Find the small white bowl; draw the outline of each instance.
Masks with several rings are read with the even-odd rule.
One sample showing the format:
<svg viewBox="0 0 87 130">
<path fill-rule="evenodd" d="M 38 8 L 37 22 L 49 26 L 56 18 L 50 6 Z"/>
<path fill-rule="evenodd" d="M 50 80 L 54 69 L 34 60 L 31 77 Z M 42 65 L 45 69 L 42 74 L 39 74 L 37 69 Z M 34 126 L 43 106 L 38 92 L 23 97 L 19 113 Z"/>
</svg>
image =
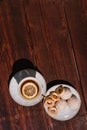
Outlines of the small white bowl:
<svg viewBox="0 0 87 130">
<path fill-rule="evenodd" d="M 51 117 L 56 120 L 63 121 L 68 120 L 72 118 L 77 114 L 79 110 L 81 105 L 81 101 L 79 93 L 76 91 L 77 90 L 72 87 L 68 85 L 63 84 L 59 84 L 57 85 L 56 85 L 52 87 L 46 92 L 45 96 L 47 96 L 51 93 L 49 92 L 55 91 L 55 89 L 61 85 L 70 89 L 73 95 L 74 95 L 78 98 L 79 102 L 79 105 L 77 109 L 73 110 L 67 105 L 67 108 L 63 109 L 65 110 L 61 112 L 57 112 L 59 113 L 54 116 L 52 116 L 49 114 L 47 106 L 44 105 L 44 108 L 47 114 Z"/>
<path fill-rule="evenodd" d="M 15 102 L 21 105 L 26 106 L 32 106 L 37 104 L 41 101 L 43 97 L 42 95 L 45 95 L 46 91 L 46 82 L 44 78 L 38 71 L 31 69 L 25 69 L 23 70 L 22 70 L 16 73 L 11 79 L 9 85 L 9 91 L 12 98 Z M 20 90 L 21 90 L 21 85 L 26 81 L 28 80 L 31 80 L 37 83 L 39 87 L 39 92 L 37 96 L 35 98 L 31 99 L 30 100 L 23 97 Z"/>
</svg>

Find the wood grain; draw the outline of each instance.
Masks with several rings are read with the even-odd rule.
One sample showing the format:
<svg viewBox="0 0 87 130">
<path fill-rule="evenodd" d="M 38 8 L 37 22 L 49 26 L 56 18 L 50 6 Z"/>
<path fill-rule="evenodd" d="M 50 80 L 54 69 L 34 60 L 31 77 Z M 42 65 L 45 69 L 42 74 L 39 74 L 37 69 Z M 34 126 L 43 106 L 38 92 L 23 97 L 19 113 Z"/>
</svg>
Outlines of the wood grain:
<svg viewBox="0 0 87 130">
<path fill-rule="evenodd" d="M 66 13 L 67 19 L 68 25 L 69 23 L 69 28 L 71 36 L 73 49 L 75 53 L 75 56 L 77 60 L 77 67 L 80 80 L 79 82 L 81 82 L 83 93 L 84 93 L 86 106 L 87 106 L 87 88 L 86 86 L 87 82 L 86 78 L 87 80 L 86 66 L 87 68 L 87 61 L 86 59 L 87 55 L 86 51 L 87 53 L 87 8 L 86 10 L 87 5 L 87 1 L 83 0 L 75 1 L 76 0 L 72 1 L 74 0 L 69 1 L 65 0 L 64 6 Z"/>
<path fill-rule="evenodd" d="M 8 91 L 8 80 L 10 75 L 12 71 L 12 66 L 15 61 L 19 59 L 24 58 L 31 60 L 35 66 L 35 63 L 32 46 L 32 42 L 27 25 L 22 1 L 16 1 L 16 2 L 14 0 L 10 1 L 6 1 L 1 3 L 0 8 L 0 13 L 1 17 L 0 21 L 1 35 L 0 33 L 1 39 L 0 49 L 1 51 L 0 58 L 1 63 L 0 65 L 3 75 L 4 76 L 0 75 L 1 85 L 3 88 L 1 95 L 2 99 L 1 97 L 0 101 L 2 104 L 0 115 L 1 118 L 5 117 L 4 121 L 2 121 L 2 129 L 6 130 L 5 129 L 5 126 L 3 126 L 6 120 L 6 123 L 9 119 L 9 122 L 7 126 L 7 129 L 24 129 L 26 130 L 28 128 L 32 129 L 32 130 L 36 128 L 37 129 L 47 129 L 46 127 L 46 123 L 44 120 L 43 124 L 41 123 L 43 119 L 44 116 L 42 110 L 40 113 L 38 110 L 40 110 L 42 108 L 39 104 L 37 107 L 37 112 L 36 112 L 34 108 L 33 109 L 20 106 L 15 103 L 11 98 Z M 34 113 L 37 113 L 36 115 L 32 123 L 32 115 L 36 114 Z M 5 82 L 3 79 L 5 76 Z M 35 122 L 37 125 L 37 127 L 36 127 Z M 31 112 L 31 117 L 30 115 Z M 37 119 L 38 116 L 38 121 Z M 18 122 L 20 123 L 15 123 Z M 5 102 L 2 102 L 3 101 Z M 20 121 L 21 120 L 23 121 Z M 42 125 L 39 125 L 40 124 Z"/>
<path fill-rule="evenodd" d="M 68 35 L 68 31 L 63 11 L 62 5 L 60 1 L 43 1 L 37 2 L 37 0 L 35 1 L 26 1 L 26 11 L 28 19 L 29 24 L 30 26 L 31 34 L 33 42 L 34 50 L 35 53 L 37 66 L 38 66 L 45 76 L 48 82 L 50 81 L 49 77 L 52 80 L 59 79 L 63 79 L 71 82 L 81 94 L 81 90 L 77 75 L 77 74 L 73 57 L 72 48 Z M 49 124 L 52 124 L 48 127 L 51 129 L 67 129 L 65 123 L 66 122 L 61 123 L 55 122 L 57 121 L 52 120 L 48 117 L 47 116 Z M 72 119 L 69 124 L 67 121 L 67 126 L 72 129 L 74 128 Z M 83 105 L 82 108 L 82 112 L 80 113 L 86 112 L 86 110 L 85 106 Z M 79 122 L 80 121 L 76 118 L 74 118 L 74 123 L 75 121 Z M 82 95 L 82 101 L 83 103 L 84 104 L 84 100 Z M 52 71 L 50 72 L 46 71 L 50 69 Z M 34 11 L 33 12 L 31 11 L 34 7 Z M 32 22 L 32 27 L 31 25 Z M 44 70 L 43 68 L 44 65 Z M 73 78 L 72 76 L 73 74 Z"/>
<path fill-rule="evenodd" d="M 0 130 L 59 130 L 69 130 L 67 129 L 74 130 L 72 129 L 78 130 L 82 130 L 82 129 L 86 130 L 87 126 L 87 122 L 86 99 L 86 65 L 87 63 L 85 59 L 87 54 L 86 51 L 87 44 L 86 43 L 86 35 L 87 31 L 86 26 L 86 5 L 87 3 L 83 0 L 79 0 L 79 2 L 74 0 L 63 0 L 65 1 L 57 0 L 27 0 L 23 1 L 19 0 L 18 1 L 12 0 L 11 1 L 7 0 L 2 0 L 0 3 L 0 69 L 1 71 L 0 78 Z M 43 101 L 32 107 L 24 107 L 17 104 L 12 100 L 9 94 L 8 87 L 8 83 L 9 77 L 12 72 L 12 68 L 14 63 L 20 59 L 26 59 L 31 61 L 34 66 L 38 68 L 45 78 L 47 82 L 49 88 L 49 82 L 61 80 L 63 83 L 63 80 L 69 82 L 77 89 L 81 96 L 82 104 L 81 108 L 77 116 L 69 121 L 63 122 L 58 121 L 54 120 L 47 115 L 44 110 L 43 105 Z M 25 64 L 20 64 L 23 65 Z"/>
</svg>

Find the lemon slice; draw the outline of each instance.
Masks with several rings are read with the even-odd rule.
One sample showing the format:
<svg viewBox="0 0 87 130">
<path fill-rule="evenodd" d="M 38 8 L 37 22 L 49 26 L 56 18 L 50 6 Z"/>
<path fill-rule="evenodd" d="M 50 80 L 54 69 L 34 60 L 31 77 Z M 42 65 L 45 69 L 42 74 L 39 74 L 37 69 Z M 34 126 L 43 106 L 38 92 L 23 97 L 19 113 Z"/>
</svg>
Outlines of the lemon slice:
<svg viewBox="0 0 87 130">
<path fill-rule="evenodd" d="M 23 97 L 27 99 L 31 99 L 35 98 L 38 94 L 39 90 L 39 88 L 37 84 L 31 81 L 28 81 L 24 83 L 23 84 L 21 87 L 21 93 Z"/>
</svg>

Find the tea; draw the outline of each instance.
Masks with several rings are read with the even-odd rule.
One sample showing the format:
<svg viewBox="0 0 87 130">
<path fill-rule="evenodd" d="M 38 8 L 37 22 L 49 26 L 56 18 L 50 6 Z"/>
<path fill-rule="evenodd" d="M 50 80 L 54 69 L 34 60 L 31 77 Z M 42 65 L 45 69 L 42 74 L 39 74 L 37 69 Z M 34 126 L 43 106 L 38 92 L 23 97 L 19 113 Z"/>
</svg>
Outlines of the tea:
<svg viewBox="0 0 87 130">
<path fill-rule="evenodd" d="M 21 86 L 21 93 L 24 98 L 29 99 L 33 99 L 38 95 L 39 91 L 39 87 L 37 83 L 35 81 L 31 80 L 26 80 L 28 81 L 23 82 Z"/>
</svg>

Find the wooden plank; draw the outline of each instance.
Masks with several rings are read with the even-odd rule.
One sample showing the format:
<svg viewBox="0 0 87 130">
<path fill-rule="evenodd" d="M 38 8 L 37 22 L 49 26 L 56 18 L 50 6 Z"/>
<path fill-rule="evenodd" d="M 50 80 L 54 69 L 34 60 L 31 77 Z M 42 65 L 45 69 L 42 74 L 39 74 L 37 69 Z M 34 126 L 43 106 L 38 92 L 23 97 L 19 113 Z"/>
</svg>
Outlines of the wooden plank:
<svg viewBox="0 0 87 130">
<path fill-rule="evenodd" d="M 13 1 L 0 1 L 0 61 L 1 61 L 0 65 L 1 71 L 0 80 L 1 90 L 0 101 L 1 105 L 0 110 L 0 129 L 8 129 L 6 128 L 13 130 L 18 129 L 22 129 L 26 130 L 29 129 L 31 130 L 36 129 L 34 130 L 52 129 L 56 130 L 61 129 L 65 130 L 66 129 L 74 129 L 78 130 L 86 129 L 87 119 L 85 107 L 83 97 L 81 93 L 80 83 L 78 81 L 76 70 L 73 58 L 72 49 L 72 47 L 68 38 L 67 32 L 67 28 L 64 17 L 62 6 L 60 0 L 58 2 L 53 0 L 43 1 L 34 1 L 36 0 L 28 1 L 24 1 L 24 6 L 22 2 L 23 1 L 17 1 L 11 0 Z M 73 119 L 69 121 L 65 122 L 61 122 L 55 121 L 48 117 L 48 115 L 46 119 L 46 114 L 44 111 L 42 102 L 34 107 L 28 108 L 23 107 L 16 104 L 10 97 L 8 91 L 8 85 L 7 83 L 9 75 L 10 75 L 12 66 L 15 60 L 19 59 L 20 58 L 25 58 L 30 59 L 33 63 L 37 65 L 37 66 L 43 74 L 47 81 L 48 82 L 58 79 L 63 79 L 68 81 L 73 84 L 80 93 L 82 101 L 82 106 L 79 114 Z M 27 21 L 28 19 L 28 23 L 27 25 Z M 34 47 L 34 52 L 33 50 Z M 47 126 L 48 123 L 48 128 Z"/>
<path fill-rule="evenodd" d="M 78 116 L 71 120 L 66 122 L 61 122 L 55 121 L 50 118 L 47 116 L 49 127 L 49 129 L 53 129 L 55 130 L 62 129 L 64 130 L 68 128 L 70 129 L 74 129 L 74 127 L 78 129 L 78 128 L 82 129 L 83 127 L 80 123 L 78 119 L 79 115 L 87 111 L 86 110 L 84 103 L 83 96 L 81 93 L 80 83 L 79 83 L 75 66 L 74 60 L 73 58 L 72 47 L 69 40 L 68 33 L 68 29 L 65 20 L 64 12 L 63 11 L 62 4 L 60 0 L 56 1 L 53 0 L 47 1 L 46 0 L 38 2 L 37 0 L 33 0 L 31 1 L 26 1 L 25 3 L 25 7 L 29 25 L 33 42 L 34 49 L 34 53 L 36 58 L 36 62 L 38 67 L 40 70 L 44 75 L 48 83 L 49 82 L 53 80 L 60 79 L 62 79 L 68 81 L 75 86 L 75 87 L 79 92 L 81 96 L 83 106 L 82 104 L 82 106 L 79 114 L 78 115 Z M 75 127 L 75 123 L 74 125 L 75 120 L 77 123 L 77 127 Z"/>
<path fill-rule="evenodd" d="M 1 122 L 0 126 L 1 124 L 4 130 L 5 129 L 5 125 L 8 129 L 14 130 L 15 129 L 25 129 L 23 130 L 32 129 L 30 130 L 39 129 L 45 129 L 47 130 L 47 126 L 46 121 L 42 122 L 45 117 L 44 113 L 42 109 L 43 108 L 40 104 L 32 108 L 24 107 L 21 106 L 16 104 L 11 98 L 8 91 L 8 80 L 12 70 L 11 71 L 14 62 L 19 59 L 24 58 L 26 58 L 33 62 L 34 66 L 35 64 L 35 60 L 32 47 L 32 40 L 30 34 L 29 29 L 27 25 L 26 17 L 24 11 L 23 1 L 17 1 L 11 0 L 13 1 L 5 0 L 7 1 L 2 1 L 0 4 L 0 62 L 1 74 L 3 74 L 4 75 L 0 75 L 0 81 L 1 87 L 0 89 L 2 90 L 0 96 L 0 101 L 1 105 L 0 110 L 0 115 Z M 35 117 L 31 117 L 36 113 L 37 113 Z M 37 111 L 33 110 L 37 107 Z M 2 118 L 6 118 L 4 120 L 4 122 Z M 5 124 L 6 122 L 7 124 L 7 125 Z M 30 114 L 31 112 L 31 116 Z"/>
<path fill-rule="evenodd" d="M 30 58 L 31 62 L 32 60 L 31 55 L 32 57 L 32 52 L 31 45 L 27 46 L 29 45 L 26 43 L 30 43 L 31 39 L 28 36 L 27 26 L 26 21 L 24 14 L 22 2 L 15 2 L 15 4 L 12 0 L 11 2 L 7 1 L 8 2 L 3 2 L 1 8 L 1 21 L 0 19 L 1 23 L 1 30 L 2 34 L 1 35 L 3 35 L 3 33 L 5 33 L 4 34 L 3 39 L 4 37 L 2 44 L 1 42 L 2 48 L 3 50 L 3 46 L 5 50 L 6 49 L 5 47 L 9 48 L 10 49 L 11 47 L 11 54 L 13 54 L 14 51 L 14 55 L 12 55 L 14 59 L 17 60 L 17 59 L 22 57 L 23 58 Z M 7 39 L 5 38 L 8 38 L 8 41 L 6 41 Z M 20 10 L 19 8 L 20 5 Z M 2 31 L 6 31 L 4 32 Z M 18 51 L 18 55 L 17 53 Z"/>
<path fill-rule="evenodd" d="M 4 121 L 0 120 L 0 130 L 10 129 L 8 130 L 12 129 L 11 128 L 9 124 L 10 124 L 9 120 L 2 120 Z"/>
<path fill-rule="evenodd" d="M 25 117 L 27 118 L 28 116 L 25 116 L 22 114 L 20 115 L 15 115 L 14 119 L 13 116 L 10 116 L 10 118 L 6 117 L 4 117 L 0 118 L 0 130 L 16 130 L 14 129 L 21 130 L 19 129 L 23 130 L 27 130 L 29 127 L 30 130 L 34 130 L 33 129 L 29 124 L 30 122 L 29 117 L 28 120 L 29 121 L 28 123 L 26 119 L 25 121 Z M 28 126 L 28 127 L 27 128 L 27 126 Z"/>
<path fill-rule="evenodd" d="M 69 25 L 69 28 L 71 36 L 72 41 L 72 45 L 74 52 L 77 62 L 77 67 L 79 75 L 79 79 L 82 86 L 82 90 L 84 95 L 85 100 L 85 104 L 87 104 L 87 86 L 86 88 L 87 80 L 87 72 L 86 74 L 87 66 L 87 59 L 86 61 L 87 53 L 87 11 L 86 7 L 87 5 L 87 1 L 85 0 L 81 0 L 77 1 L 73 0 L 64 0 L 64 6 L 67 18 L 67 21 Z"/>
</svg>

